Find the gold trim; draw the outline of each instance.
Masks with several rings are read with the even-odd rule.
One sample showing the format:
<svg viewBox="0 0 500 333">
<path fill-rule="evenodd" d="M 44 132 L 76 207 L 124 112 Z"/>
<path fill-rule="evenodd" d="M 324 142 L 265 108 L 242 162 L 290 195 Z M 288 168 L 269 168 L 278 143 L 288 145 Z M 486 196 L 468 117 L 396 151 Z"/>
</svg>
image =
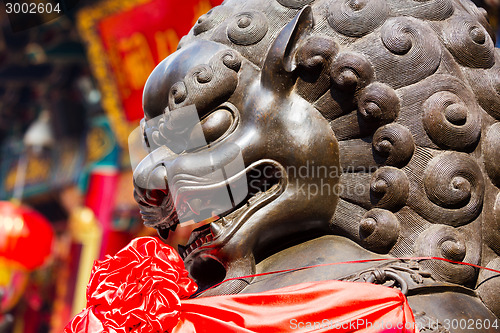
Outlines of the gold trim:
<svg viewBox="0 0 500 333">
<path fill-rule="evenodd" d="M 102 105 L 108 117 L 114 133 L 120 146 L 124 148 L 128 147 L 128 136 L 135 127 L 127 121 L 116 82 L 112 78 L 114 75 L 109 60 L 105 55 L 106 51 L 97 30 L 98 22 L 104 18 L 119 13 L 127 11 L 137 6 L 150 2 L 152 0 L 108 0 L 97 5 L 90 7 L 81 9 L 77 15 L 77 27 L 87 47 L 87 54 L 93 74 L 96 78 L 102 94 Z"/>
</svg>

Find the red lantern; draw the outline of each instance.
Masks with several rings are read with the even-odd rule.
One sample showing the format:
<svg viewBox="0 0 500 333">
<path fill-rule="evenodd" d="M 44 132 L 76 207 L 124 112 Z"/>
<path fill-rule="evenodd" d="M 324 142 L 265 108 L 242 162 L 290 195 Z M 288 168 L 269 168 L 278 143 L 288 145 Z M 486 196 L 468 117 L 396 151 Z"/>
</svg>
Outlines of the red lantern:
<svg viewBox="0 0 500 333">
<path fill-rule="evenodd" d="M 42 266 L 47 258 L 51 253 L 54 234 L 50 223 L 39 213 L 29 208 L 5 201 L 0 201 L 0 257 L 19 264 L 29 270 L 32 270 Z"/>
</svg>

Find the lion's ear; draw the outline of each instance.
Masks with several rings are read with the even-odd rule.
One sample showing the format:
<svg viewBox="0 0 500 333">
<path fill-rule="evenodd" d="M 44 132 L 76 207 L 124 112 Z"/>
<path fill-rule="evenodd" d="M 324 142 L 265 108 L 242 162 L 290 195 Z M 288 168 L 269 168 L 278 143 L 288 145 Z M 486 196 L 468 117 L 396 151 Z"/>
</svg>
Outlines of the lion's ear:
<svg viewBox="0 0 500 333">
<path fill-rule="evenodd" d="M 262 85 L 278 93 L 286 92 L 291 89 L 295 82 L 295 78 L 294 71 L 296 66 L 294 62 L 294 54 L 297 48 L 299 42 L 303 36 L 307 34 L 314 24 L 312 10 L 311 6 L 306 6 L 300 10 L 293 20 L 288 23 L 281 31 L 272 45 L 267 55 L 262 71 L 261 81 Z"/>
</svg>

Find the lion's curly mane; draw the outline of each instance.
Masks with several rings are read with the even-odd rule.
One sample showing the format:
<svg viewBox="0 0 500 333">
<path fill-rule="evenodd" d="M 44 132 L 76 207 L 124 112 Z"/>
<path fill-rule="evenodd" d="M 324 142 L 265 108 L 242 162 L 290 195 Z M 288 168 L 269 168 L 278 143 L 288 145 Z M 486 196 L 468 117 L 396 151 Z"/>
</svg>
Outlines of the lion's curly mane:
<svg viewBox="0 0 500 333">
<path fill-rule="evenodd" d="M 294 91 L 315 106 L 329 122 L 339 142 L 342 170 L 341 183 L 344 190 L 331 226 L 333 230 L 354 240 L 369 250 L 396 256 L 437 256 L 500 269 L 500 80 L 500 51 L 494 47 L 495 38 L 486 18 L 486 12 L 465 0 L 256 0 L 248 1 L 228 0 L 200 18 L 189 34 L 181 41 L 180 48 L 194 41 L 209 40 L 230 46 L 259 68 L 263 68 L 263 57 L 284 25 L 294 18 L 302 6 L 311 5 L 315 25 L 308 34 L 297 42 L 292 52 L 297 75 Z M 478 288 L 480 296 L 498 316 L 500 312 L 496 282 L 487 280 L 488 274 L 472 267 L 443 262 L 428 262 L 425 267 L 435 276 L 444 281 Z M 360 186 L 366 191 L 356 191 Z"/>
</svg>

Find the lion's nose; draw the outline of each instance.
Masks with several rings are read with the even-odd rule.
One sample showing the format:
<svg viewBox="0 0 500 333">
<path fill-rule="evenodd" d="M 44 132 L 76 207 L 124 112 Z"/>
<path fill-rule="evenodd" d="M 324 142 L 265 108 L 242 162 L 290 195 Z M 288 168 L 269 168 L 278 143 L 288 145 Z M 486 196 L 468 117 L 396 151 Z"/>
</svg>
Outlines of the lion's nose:
<svg viewBox="0 0 500 333">
<path fill-rule="evenodd" d="M 145 180 L 139 182 L 134 180 L 134 184 L 136 195 L 136 200 L 141 201 L 153 206 L 161 206 L 165 204 L 165 200 L 169 195 L 168 185 L 167 178 L 167 171 L 164 165 L 160 164 L 155 167 L 147 176 Z"/>
</svg>

